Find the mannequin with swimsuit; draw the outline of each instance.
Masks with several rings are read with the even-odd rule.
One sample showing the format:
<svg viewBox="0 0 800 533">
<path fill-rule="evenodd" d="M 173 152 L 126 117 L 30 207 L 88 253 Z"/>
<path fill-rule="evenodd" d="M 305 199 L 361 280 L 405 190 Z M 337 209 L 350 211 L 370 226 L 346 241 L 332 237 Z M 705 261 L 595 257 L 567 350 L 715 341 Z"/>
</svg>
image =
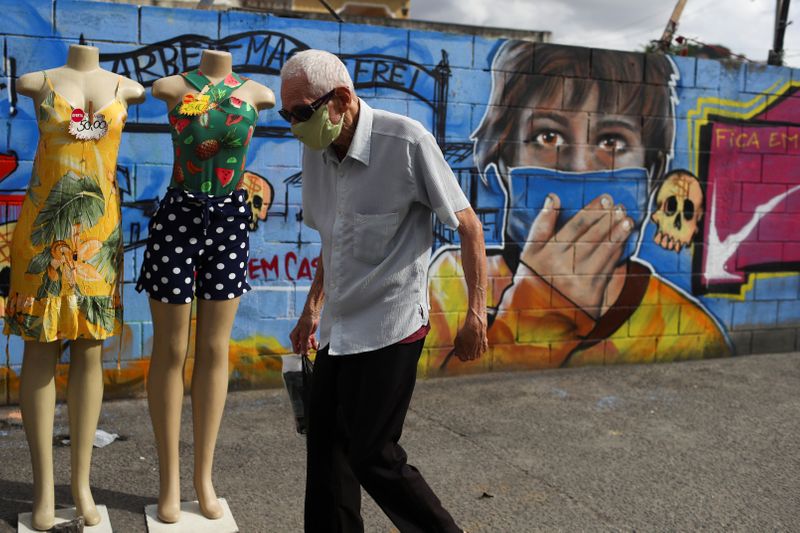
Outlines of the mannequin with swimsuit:
<svg viewBox="0 0 800 533">
<path fill-rule="evenodd" d="M 56 394 L 54 377 L 61 350 L 61 340 L 70 339 L 70 359 L 67 398 L 69 417 L 71 464 L 71 488 L 78 515 L 82 515 L 87 525 L 96 525 L 101 521 L 91 493 L 89 478 L 93 442 L 100 412 L 103 392 L 102 341 L 107 335 L 80 334 L 71 338 L 59 330 L 49 341 L 31 340 L 26 334 L 20 388 L 20 405 L 31 456 L 34 490 L 32 526 L 40 531 L 53 527 L 55 506 L 52 441 Z M 99 68 L 99 49 L 90 46 L 70 45 L 66 65 L 45 72 L 36 72 L 23 75 L 16 82 L 17 92 L 34 100 L 37 116 L 46 100 L 53 106 L 75 112 L 76 104 L 91 114 L 103 111 L 108 116 L 124 117 L 127 106 L 144 102 L 145 90 L 139 83 Z M 106 154 L 108 160 L 115 162 L 118 138 L 116 144 L 103 144 L 103 149 L 113 150 L 113 154 Z M 114 135 L 120 135 L 122 126 L 117 122 Z M 18 261 L 21 276 L 27 265 Z M 112 331 L 103 333 L 118 334 L 119 324 Z M 48 149 L 40 142 L 39 153 Z M 51 155 L 36 153 L 45 159 Z M 104 187 L 116 189 L 116 183 Z M 12 246 L 12 266 L 15 259 Z"/>
<path fill-rule="evenodd" d="M 157 299 L 149 289 L 154 343 L 147 384 L 148 400 L 159 459 L 159 480 L 158 519 L 168 523 L 178 522 L 180 516 L 179 437 L 183 389 L 183 370 L 190 331 L 192 293 L 183 301 L 166 303 L 167 298 Z M 228 382 L 228 352 L 230 335 L 240 296 L 227 295 L 229 299 L 211 298 L 202 292 L 198 283 L 197 296 L 196 352 L 191 387 L 194 446 L 194 485 L 202 514 L 209 519 L 221 518 L 223 513 L 212 484 L 213 454 L 226 398 Z M 232 101 L 251 112 L 253 123 L 257 117 L 257 111 L 273 107 L 276 99 L 270 89 L 253 81 L 238 77 L 232 92 L 226 81 L 233 77 L 231 55 L 226 52 L 207 50 L 202 53 L 199 69 L 190 73 L 166 77 L 156 81 L 152 88 L 153 96 L 166 102 L 173 128 L 200 119 L 196 116 L 181 116 L 178 110 L 181 103 L 196 97 L 212 86 L 224 91 L 225 104 L 220 103 L 219 111 Z M 198 148 L 188 140 L 176 145 L 176 172 L 171 187 L 181 186 L 191 192 L 198 187 L 190 184 L 190 173 L 197 168 L 193 162 L 179 164 L 180 150 L 194 154 Z M 206 121 L 220 121 L 222 114 L 215 110 Z M 231 112 L 228 122 L 241 124 L 241 117 Z M 197 217 L 188 232 L 200 231 Z M 211 182 L 203 182 L 202 193 L 209 193 Z M 196 80 L 204 80 L 208 85 L 200 91 Z M 243 146 L 248 144 L 255 126 L 254 122 Z M 212 149 L 220 150 L 216 140 L 212 140 Z M 243 169 L 245 156 L 238 154 Z M 206 152 L 202 158 L 201 165 L 208 160 Z M 209 173 L 197 170 L 200 175 Z M 232 188 L 228 183 L 226 193 Z"/>
</svg>

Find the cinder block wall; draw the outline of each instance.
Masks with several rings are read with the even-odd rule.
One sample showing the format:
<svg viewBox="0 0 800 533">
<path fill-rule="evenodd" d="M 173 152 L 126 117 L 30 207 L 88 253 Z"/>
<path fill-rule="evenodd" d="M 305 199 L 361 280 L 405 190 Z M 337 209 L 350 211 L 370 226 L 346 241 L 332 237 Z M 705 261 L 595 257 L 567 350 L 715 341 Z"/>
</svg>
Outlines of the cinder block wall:
<svg viewBox="0 0 800 533">
<path fill-rule="evenodd" d="M 420 362 L 420 376 L 627 362 L 653 362 L 800 349 L 800 173 L 796 158 L 800 152 L 800 70 L 489 39 L 474 36 L 286 18 L 242 12 L 199 11 L 69 0 L 0 0 L 3 59 L 0 75 L 0 235 L 0 282 L 7 297 L 9 243 L 31 172 L 38 136 L 32 102 L 14 91 L 14 80 L 24 73 L 63 65 L 68 45 L 84 41 L 101 49 L 103 66 L 151 87 L 153 80 L 195 67 L 204 47 L 229 49 L 239 72 L 279 91 L 278 69 L 295 50 L 320 47 L 340 55 L 351 71 L 359 95 L 371 105 L 417 119 L 433 132 L 484 226 L 489 256 L 490 352 L 479 362 L 462 363 L 452 356 L 453 337 L 467 310 L 457 234 L 437 223 L 430 269 L 432 330 Z M 274 110 L 263 112 L 248 157 L 248 188 L 262 200 L 257 228 L 251 234 L 250 284 L 256 289 L 244 297 L 231 338 L 231 385 L 240 388 L 280 385 L 281 359 L 290 353 L 288 335 L 303 305 L 320 250 L 319 235 L 302 225 L 300 148 Z M 123 228 L 125 239 L 125 333 L 104 346 L 108 397 L 142 394 L 153 338 L 147 298 L 133 290 L 147 236 L 147 221 L 171 177 L 172 152 L 164 104 L 148 95 L 146 103 L 131 108 L 119 156 L 117 176 L 123 196 Z M 0 372 L 0 403 L 16 403 L 23 343 L 11 336 Z M 632 224 L 630 231 L 615 235 L 612 215 L 601 211 L 599 195 L 623 207 Z M 555 194 L 561 215 L 549 225 L 541 209 L 547 194 Z M 57 382 L 63 394 L 69 357 L 66 346 Z"/>
</svg>

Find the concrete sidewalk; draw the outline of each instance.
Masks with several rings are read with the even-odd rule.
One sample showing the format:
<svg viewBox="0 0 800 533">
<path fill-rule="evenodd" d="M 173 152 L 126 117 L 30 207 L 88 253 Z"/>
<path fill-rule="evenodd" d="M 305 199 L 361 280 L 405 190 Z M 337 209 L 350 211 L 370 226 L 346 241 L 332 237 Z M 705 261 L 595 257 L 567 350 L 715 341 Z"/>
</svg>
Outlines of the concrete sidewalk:
<svg viewBox="0 0 800 533">
<path fill-rule="evenodd" d="M 600 367 L 530 373 L 500 374 L 419 382 L 403 438 L 411 463 L 419 467 L 453 515 L 469 532 L 590 531 L 800 531 L 800 353 L 660 365 Z M 230 393 L 217 450 L 216 490 L 227 499 L 242 532 L 301 532 L 304 476 L 304 438 L 296 434 L 287 395 L 281 390 Z M 95 500 L 108 506 L 115 532 L 145 532 L 143 506 L 155 502 L 157 487 L 155 450 L 145 400 L 106 402 L 99 427 L 128 437 L 95 452 L 93 474 Z M 7 424 L 0 428 L 0 531 L 14 531 L 17 513 L 30 510 L 32 490 L 28 452 L 21 427 Z M 191 480 L 191 419 L 187 400 L 181 446 L 183 499 L 194 499 Z M 69 449 L 61 446 L 55 449 L 58 504 L 69 505 Z M 364 514 L 367 532 L 389 532 L 392 526 L 371 501 L 365 497 Z M 56 433 L 66 433 L 66 408 L 58 410 Z M 11 410 L 2 409 L 0 420 Z"/>
</svg>

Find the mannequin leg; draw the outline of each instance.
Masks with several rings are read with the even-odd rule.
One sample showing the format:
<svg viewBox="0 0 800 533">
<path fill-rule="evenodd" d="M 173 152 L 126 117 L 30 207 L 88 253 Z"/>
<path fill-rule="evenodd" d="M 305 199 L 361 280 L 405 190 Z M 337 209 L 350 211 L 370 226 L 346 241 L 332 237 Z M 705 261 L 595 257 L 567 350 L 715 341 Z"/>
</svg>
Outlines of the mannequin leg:
<svg viewBox="0 0 800 533">
<path fill-rule="evenodd" d="M 159 464 L 159 485 L 158 516 L 163 522 L 172 523 L 179 521 L 180 512 L 179 442 L 182 400 L 184 391 L 183 384 L 183 371 L 187 349 L 191 317 L 191 304 L 169 304 L 150 299 L 150 304 L 153 321 L 153 346 L 147 383 L 148 404 L 156 442 Z"/>
<path fill-rule="evenodd" d="M 43 343 L 32 341 L 26 341 L 24 350 L 22 372 L 20 383 L 20 405 L 25 432 L 31 457 L 34 491 L 32 518 L 32 526 L 38 530 L 46 530 L 52 527 L 55 519 L 54 510 L 55 506 L 52 443 L 56 394 L 54 376 L 59 354 L 59 342 Z"/>
<path fill-rule="evenodd" d="M 83 516 L 87 526 L 97 525 L 101 519 L 92 497 L 90 485 L 90 472 L 94 438 L 101 409 L 103 393 L 102 341 L 79 339 L 71 342 L 70 357 L 69 378 L 67 390 L 67 399 L 69 415 L 71 461 L 71 486 L 73 498 L 78 514 Z"/>
<path fill-rule="evenodd" d="M 192 404 L 195 460 L 194 483 L 202 513 L 209 519 L 217 519 L 223 517 L 223 510 L 219 504 L 213 487 L 212 476 L 214 450 L 226 399 L 228 383 L 228 363 L 230 334 L 240 298 L 224 301 L 198 300 L 197 337 L 194 370 L 192 381 Z"/>
</svg>

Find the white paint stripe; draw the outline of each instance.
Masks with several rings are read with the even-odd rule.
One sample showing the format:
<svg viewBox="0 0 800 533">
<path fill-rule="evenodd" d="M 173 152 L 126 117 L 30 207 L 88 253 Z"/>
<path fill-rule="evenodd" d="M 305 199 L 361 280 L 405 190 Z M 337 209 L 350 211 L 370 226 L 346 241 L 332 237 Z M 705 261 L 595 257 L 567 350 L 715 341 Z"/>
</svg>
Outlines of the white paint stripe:
<svg viewBox="0 0 800 533">
<path fill-rule="evenodd" d="M 790 195 L 800 190 L 800 185 L 790 188 L 784 193 L 777 195 L 770 200 L 757 206 L 752 217 L 738 232 L 729 234 L 724 241 L 720 240 L 716 224 L 717 204 L 716 183 L 712 195 L 712 210 L 710 222 L 706 260 L 706 265 L 704 274 L 707 280 L 739 280 L 741 275 L 729 273 L 726 269 L 726 263 L 737 251 L 740 243 L 744 242 L 750 235 L 764 217 L 771 213 L 777 206 Z"/>
<path fill-rule="evenodd" d="M 254 291 L 281 292 L 286 292 L 301 291 L 306 292 L 310 290 L 310 285 L 305 285 L 301 286 L 252 286 L 251 290 Z"/>
</svg>

